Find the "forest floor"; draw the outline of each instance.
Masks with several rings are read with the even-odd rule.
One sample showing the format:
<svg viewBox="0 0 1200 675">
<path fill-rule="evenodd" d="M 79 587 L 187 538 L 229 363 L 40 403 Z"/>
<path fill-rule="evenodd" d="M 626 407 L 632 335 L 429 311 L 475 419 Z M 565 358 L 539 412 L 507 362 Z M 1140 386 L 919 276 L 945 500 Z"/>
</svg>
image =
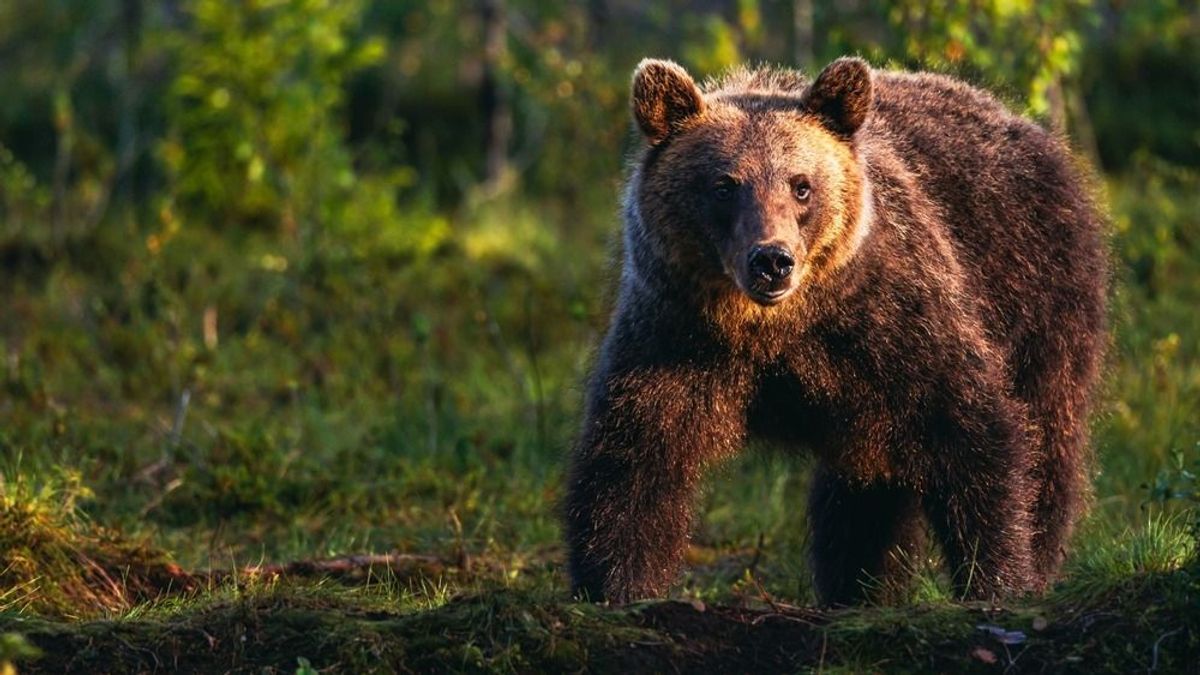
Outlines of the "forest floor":
<svg viewBox="0 0 1200 675">
<path fill-rule="evenodd" d="M 22 635 L 18 663 L 26 672 L 583 672 L 1076 672 L 1196 672 L 1200 660 L 1200 568 L 1132 575 L 1105 587 L 1064 586 L 1044 597 L 997 604 L 946 601 L 890 607 L 819 610 L 777 602 L 760 587 L 730 602 L 710 604 L 698 599 L 654 601 L 614 607 L 569 602 L 560 589 L 551 590 L 517 580 L 504 587 L 489 561 L 443 560 L 435 556 L 373 555 L 197 574 L 141 557 L 128 560 L 121 579 L 97 568 L 86 578 L 95 587 L 72 590 L 119 602 L 113 593 L 153 594 L 153 599 L 103 617 L 83 620 L 24 615 L 0 615 L 0 631 Z M 555 574 L 556 560 L 546 559 L 537 573 Z"/>
</svg>

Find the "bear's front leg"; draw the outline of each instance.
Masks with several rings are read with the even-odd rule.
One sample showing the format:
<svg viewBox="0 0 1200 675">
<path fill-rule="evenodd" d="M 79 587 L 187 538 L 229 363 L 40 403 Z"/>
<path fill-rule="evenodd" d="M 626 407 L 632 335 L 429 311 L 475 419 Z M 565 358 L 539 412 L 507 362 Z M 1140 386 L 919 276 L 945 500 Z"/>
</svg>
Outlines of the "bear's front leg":
<svg viewBox="0 0 1200 675">
<path fill-rule="evenodd" d="M 616 368 L 602 363 L 592 382 L 583 432 L 572 460 L 565 503 L 565 518 L 572 591 L 593 601 L 624 602 L 663 595 L 674 578 L 687 544 L 695 491 L 707 464 L 738 451 L 744 439 L 746 389 L 743 379 L 724 364 L 709 366 L 694 364 Z"/>
</svg>

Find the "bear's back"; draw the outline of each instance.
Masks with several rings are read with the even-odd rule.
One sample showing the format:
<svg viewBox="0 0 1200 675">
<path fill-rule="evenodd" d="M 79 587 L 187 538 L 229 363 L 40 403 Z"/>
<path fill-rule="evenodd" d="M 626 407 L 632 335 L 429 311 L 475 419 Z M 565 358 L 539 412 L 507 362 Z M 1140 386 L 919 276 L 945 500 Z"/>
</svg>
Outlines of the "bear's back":
<svg viewBox="0 0 1200 675">
<path fill-rule="evenodd" d="M 983 304 L 990 332 L 1019 350 L 1023 335 L 1045 332 L 1044 322 L 1060 313 L 1063 297 L 1088 305 L 1088 314 L 1102 313 L 1103 293 L 1095 280 L 1107 278 L 1101 222 L 1088 183 L 1080 176 L 1063 141 L 1036 124 L 1013 113 L 991 95 L 962 82 L 941 75 L 875 71 L 872 119 L 860 131 L 859 143 L 884 145 L 912 170 L 918 186 L 940 210 L 950 241 L 954 242 L 973 294 L 986 300 Z"/>
<path fill-rule="evenodd" d="M 865 143 L 884 141 L 916 175 L 921 188 L 944 210 L 955 237 L 970 240 L 976 235 L 999 235 L 984 231 L 998 218 L 1010 224 L 1034 226 L 1026 235 L 1036 235 L 1038 226 L 1046 223 L 1027 222 L 1033 208 L 1041 206 L 1039 196 L 1048 192 L 1068 192 L 1064 196 L 1087 201 L 1064 144 L 1040 126 L 1010 111 L 990 94 L 950 77 L 925 73 L 902 73 L 881 71 L 876 73 L 873 115 L 858 137 Z M 1048 204 L 1061 203 L 1061 198 Z"/>
</svg>

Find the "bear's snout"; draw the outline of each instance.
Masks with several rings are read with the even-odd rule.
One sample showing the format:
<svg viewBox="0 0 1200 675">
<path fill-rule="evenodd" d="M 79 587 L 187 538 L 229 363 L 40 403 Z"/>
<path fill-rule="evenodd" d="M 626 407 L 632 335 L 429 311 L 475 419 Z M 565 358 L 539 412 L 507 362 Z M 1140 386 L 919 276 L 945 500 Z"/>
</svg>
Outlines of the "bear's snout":
<svg viewBox="0 0 1200 675">
<path fill-rule="evenodd" d="M 795 262 L 791 252 L 780 246 L 772 245 L 770 246 L 758 246 L 751 250 L 748 257 L 748 265 L 749 271 L 753 278 L 774 284 L 787 279 L 794 267 Z"/>
<path fill-rule="evenodd" d="M 772 305 L 781 301 L 792 289 L 791 276 L 796 263 L 794 254 L 786 247 L 776 243 L 752 246 L 746 257 L 746 277 L 743 283 L 743 288 L 752 299 L 762 305 Z"/>
</svg>

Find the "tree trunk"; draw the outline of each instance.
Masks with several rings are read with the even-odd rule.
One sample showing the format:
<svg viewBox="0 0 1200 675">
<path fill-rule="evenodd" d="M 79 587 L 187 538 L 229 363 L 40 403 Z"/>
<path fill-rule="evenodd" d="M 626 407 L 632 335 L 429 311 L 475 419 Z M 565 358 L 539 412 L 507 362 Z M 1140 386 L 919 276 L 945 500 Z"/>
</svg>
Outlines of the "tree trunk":
<svg viewBox="0 0 1200 675">
<path fill-rule="evenodd" d="M 114 190 L 118 196 L 135 200 L 138 192 L 136 169 L 135 165 L 139 154 L 138 121 L 138 110 L 140 94 L 137 79 L 137 56 L 140 40 L 143 15 L 142 0 L 122 0 L 121 22 L 123 54 L 121 62 L 122 74 L 118 103 L 119 112 L 117 148 L 117 165 Z"/>
<path fill-rule="evenodd" d="M 1077 81 L 1073 81 L 1070 85 L 1065 88 L 1065 98 L 1069 129 L 1078 149 L 1088 158 L 1094 168 L 1098 170 L 1101 166 L 1101 160 L 1095 132 L 1087 106 Z"/>
<path fill-rule="evenodd" d="M 598 52 L 602 51 L 607 39 L 610 14 L 606 0 L 589 0 L 587 4 L 588 10 L 588 46 L 591 51 Z"/>
<path fill-rule="evenodd" d="M 811 73 L 814 65 L 814 52 L 813 48 L 814 36 L 814 29 L 813 4 L 812 0 L 793 0 L 794 56 L 794 66 L 805 72 Z"/>
<path fill-rule="evenodd" d="M 66 236 L 66 222 L 68 218 L 67 197 L 68 183 L 75 142 L 75 124 L 73 108 L 71 104 L 69 83 L 61 82 L 55 89 L 53 94 L 54 108 L 54 123 L 56 134 L 56 148 L 54 165 L 52 175 L 52 201 L 51 236 L 55 246 L 60 245 Z"/>
<path fill-rule="evenodd" d="M 484 63 L 481 87 L 481 108 L 486 121 L 485 136 L 485 161 L 484 192 L 491 194 L 501 189 L 508 173 L 508 153 L 512 131 L 512 121 L 510 103 L 501 76 L 502 64 L 506 49 L 507 26 L 504 0 L 482 0 L 482 13 L 484 36 Z"/>
</svg>

